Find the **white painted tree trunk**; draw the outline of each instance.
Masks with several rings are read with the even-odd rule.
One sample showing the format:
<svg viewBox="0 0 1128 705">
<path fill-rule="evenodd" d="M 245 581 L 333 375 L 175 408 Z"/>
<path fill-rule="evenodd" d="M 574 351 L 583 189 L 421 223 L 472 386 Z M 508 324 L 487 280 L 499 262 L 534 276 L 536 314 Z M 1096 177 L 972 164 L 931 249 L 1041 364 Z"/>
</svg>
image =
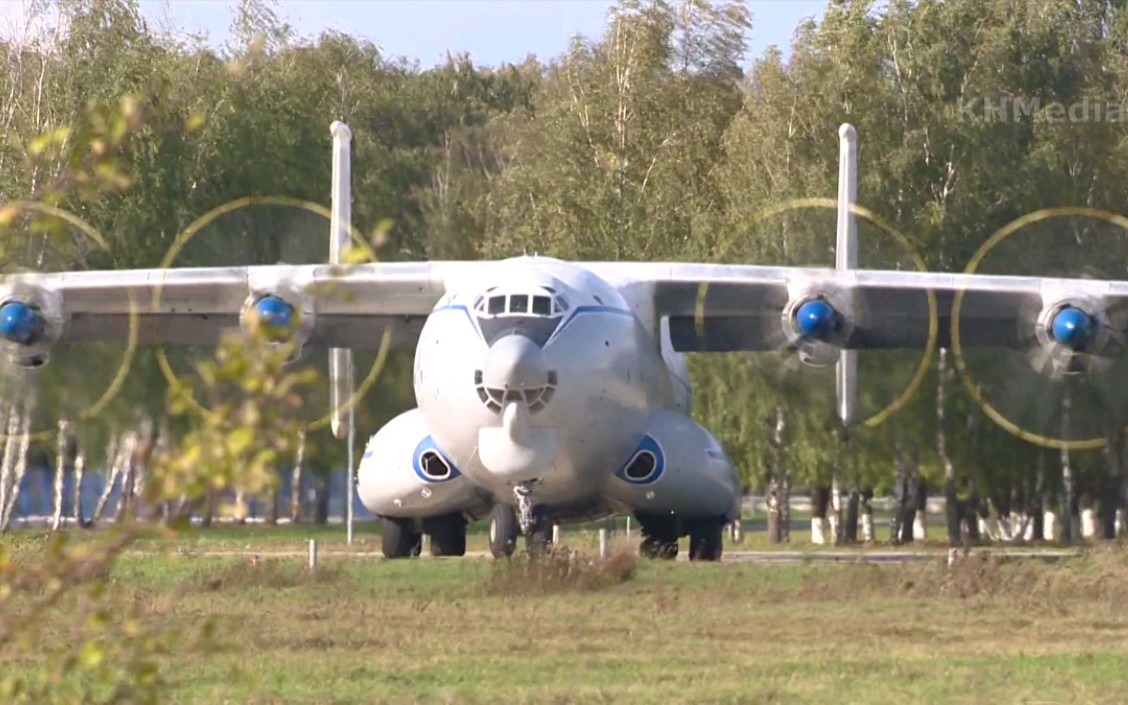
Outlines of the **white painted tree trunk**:
<svg viewBox="0 0 1128 705">
<path fill-rule="evenodd" d="M 826 542 L 826 520 L 818 517 L 812 517 L 811 522 L 811 539 L 813 544 L 818 545 L 824 545 Z"/>
<path fill-rule="evenodd" d="M 922 541 L 927 539 L 927 526 L 926 511 L 917 511 L 914 518 L 913 535 L 915 541 Z"/>
<path fill-rule="evenodd" d="M 0 461 L 0 524 L 2 524 L 3 515 L 8 504 L 8 500 L 13 490 L 12 484 L 14 473 L 14 461 L 16 446 L 16 433 L 18 426 L 18 420 L 15 405 L 8 407 L 5 426 L 6 434 L 3 457 Z"/>
<path fill-rule="evenodd" d="M 832 479 L 830 505 L 829 524 L 830 543 L 837 546 L 840 541 L 840 533 L 841 531 L 840 520 L 842 516 L 842 496 L 840 484 L 836 473 Z"/>
<path fill-rule="evenodd" d="M 303 470 L 305 443 L 306 438 L 304 429 L 299 432 L 298 445 L 296 451 L 295 465 L 291 477 L 291 522 L 296 524 L 301 521 L 302 513 L 302 494 L 301 489 Z"/>
<path fill-rule="evenodd" d="M 83 491 L 85 464 L 85 454 L 79 449 L 75 459 L 74 495 L 73 510 L 74 519 L 76 527 L 81 527 L 84 522 L 84 516 L 82 504 L 83 498 Z"/>
<path fill-rule="evenodd" d="M 96 523 L 101 519 L 112 490 L 118 479 L 120 466 L 118 449 L 120 444 L 117 435 L 113 434 L 107 444 L 106 457 L 106 476 L 105 484 L 91 517 L 91 522 Z"/>
<path fill-rule="evenodd" d="M 1043 522 L 1043 540 L 1051 542 L 1055 542 L 1060 541 L 1061 529 L 1058 523 L 1058 518 L 1056 512 L 1052 511 L 1045 511 Z"/>
<path fill-rule="evenodd" d="M 0 532 L 7 531 L 15 503 L 18 498 L 23 478 L 27 465 L 27 453 L 30 442 L 31 402 L 26 401 L 22 412 L 13 406 L 8 426 L 9 434 L 5 450 L 4 465 L 4 473 L 8 478 L 5 502 L 0 503 Z"/>
<path fill-rule="evenodd" d="M 1081 539 L 1088 541 L 1095 539 L 1097 531 L 1096 524 L 1096 518 L 1095 511 L 1091 508 L 1085 508 L 1080 511 Z"/>
<path fill-rule="evenodd" d="M 866 511 L 862 514 L 861 518 L 862 540 L 866 543 L 872 543 L 874 540 L 874 522 L 872 513 L 872 509 L 867 507 Z"/>
<path fill-rule="evenodd" d="M 1121 537 L 1125 535 L 1126 531 L 1126 511 L 1122 508 L 1118 508 L 1116 511 L 1115 526 L 1115 532 L 1117 537 Z"/>
<path fill-rule="evenodd" d="M 56 469 L 54 481 L 54 505 L 51 528 L 54 532 L 59 529 L 62 519 L 65 488 L 65 473 L 67 465 L 67 453 L 69 429 L 69 422 L 62 418 L 58 424 L 58 442 Z"/>
</svg>

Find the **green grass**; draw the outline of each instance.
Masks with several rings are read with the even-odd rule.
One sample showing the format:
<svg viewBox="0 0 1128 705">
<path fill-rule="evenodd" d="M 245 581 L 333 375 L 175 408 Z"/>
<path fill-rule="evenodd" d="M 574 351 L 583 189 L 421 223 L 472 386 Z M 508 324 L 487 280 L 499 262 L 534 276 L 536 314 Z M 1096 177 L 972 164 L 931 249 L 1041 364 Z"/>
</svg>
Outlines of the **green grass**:
<svg viewBox="0 0 1128 705">
<path fill-rule="evenodd" d="M 326 557 L 312 578 L 299 558 L 222 558 L 185 555 L 135 554 L 124 557 L 111 573 L 108 598 L 118 611 L 136 608 L 143 622 L 192 631 L 210 618 L 219 630 L 221 650 L 202 649 L 187 638 L 168 665 L 174 687 L 163 703 L 253 703 L 455 702 L 461 703 L 682 702 L 1123 702 L 1128 655 L 1128 553 L 1096 549 L 1084 557 L 1058 564 L 967 561 L 951 572 L 941 562 L 892 566 L 635 563 L 628 554 L 616 554 L 610 580 L 577 583 L 518 561 L 511 564 L 476 558 L 404 561 Z M 38 644 L 64 644 L 74 630 L 65 604 L 38 625 Z M 30 669 L 37 656 L 0 645 L 0 664 Z M 572 575 L 599 574 L 600 568 L 580 563 Z M 25 560 L 34 558 L 30 542 L 18 541 Z M 253 542 L 231 531 L 229 541 Z"/>
</svg>

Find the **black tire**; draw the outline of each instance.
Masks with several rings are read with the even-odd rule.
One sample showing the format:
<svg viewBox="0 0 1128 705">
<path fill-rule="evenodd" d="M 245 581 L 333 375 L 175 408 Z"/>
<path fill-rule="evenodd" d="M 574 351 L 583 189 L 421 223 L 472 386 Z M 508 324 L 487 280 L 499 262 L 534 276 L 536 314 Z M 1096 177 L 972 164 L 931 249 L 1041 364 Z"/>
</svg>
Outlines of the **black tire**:
<svg viewBox="0 0 1128 705">
<path fill-rule="evenodd" d="M 386 559 L 393 559 L 415 557 L 420 554 L 422 535 L 415 531 L 413 522 L 409 520 L 387 517 L 383 517 L 382 522 L 382 550 Z"/>
<path fill-rule="evenodd" d="M 441 557 L 464 556 L 466 551 L 466 520 L 460 515 L 451 515 L 438 518 L 430 522 L 430 552 L 432 556 Z"/>
<path fill-rule="evenodd" d="M 695 523 L 689 530 L 690 544 L 690 561 L 719 561 L 722 555 L 723 541 L 723 524 L 718 520 Z"/>
<path fill-rule="evenodd" d="M 679 551 L 678 539 L 679 535 L 679 523 L 675 518 L 667 516 L 644 515 L 640 514 L 635 516 L 641 526 L 642 539 L 639 550 L 640 556 L 651 559 L 672 560 L 676 559 Z"/>
<path fill-rule="evenodd" d="M 520 532 L 516 516 L 512 507 L 502 504 L 498 504 L 493 507 L 490 516 L 490 527 L 489 544 L 491 553 L 494 558 L 511 557 L 515 549 L 518 536 Z"/>
</svg>

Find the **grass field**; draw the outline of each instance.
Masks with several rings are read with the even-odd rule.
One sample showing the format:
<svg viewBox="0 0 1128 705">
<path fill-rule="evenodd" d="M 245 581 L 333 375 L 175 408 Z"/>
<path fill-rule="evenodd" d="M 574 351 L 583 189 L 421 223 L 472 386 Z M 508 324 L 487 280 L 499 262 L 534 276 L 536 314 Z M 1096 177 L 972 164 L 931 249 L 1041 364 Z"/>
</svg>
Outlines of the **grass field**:
<svg viewBox="0 0 1128 705">
<path fill-rule="evenodd" d="M 182 642 L 168 670 L 173 686 L 166 703 L 581 702 L 968 702 L 1111 703 L 1128 701 L 1128 553 L 1098 548 L 1063 563 L 981 561 L 972 557 L 950 571 L 941 561 L 889 566 L 835 565 L 666 564 L 639 562 L 623 547 L 601 566 L 560 560 L 537 564 L 471 558 L 385 562 L 380 560 L 325 557 L 312 578 L 299 558 L 265 557 L 254 566 L 249 559 L 149 551 L 124 556 L 111 575 L 108 597 L 116 611 L 136 610 L 143 621 L 193 631 L 210 618 L 218 629 L 221 649 Z M 286 545 L 308 526 L 247 536 L 230 527 L 195 542 L 197 547 L 233 544 Z M 74 636 L 65 605 L 38 626 L 40 643 L 56 643 Z M 0 645 L 0 661 L 7 668 L 32 668 L 38 656 Z M 37 540 L 10 537 L 24 560 L 34 560 Z"/>
</svg>

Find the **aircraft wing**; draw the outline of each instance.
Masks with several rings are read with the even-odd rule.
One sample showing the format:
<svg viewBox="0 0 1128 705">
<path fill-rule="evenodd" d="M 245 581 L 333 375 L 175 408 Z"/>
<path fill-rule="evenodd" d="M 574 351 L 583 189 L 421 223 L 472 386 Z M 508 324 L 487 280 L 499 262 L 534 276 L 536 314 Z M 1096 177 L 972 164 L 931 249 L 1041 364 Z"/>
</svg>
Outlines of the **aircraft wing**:
<svg viewBox="0 0 1128 705">
<path fill-rule="evenodd" d="M 1039 313 L 1071 303 L 1098 315 L 1104 310 L 1128 303 L 1128 281 L 1115 281 L 899 271 L 817 269 L 732 265 L 641 263 L 599 263 L 592 270 L 623 287 L 641 287 L 652 292 L 653 311 L 639 313 L 669 318 L 673 348 L 682 352 L 752 351 L 778 349 L 788 306 L 822 294 L 852 323 L 841 347 L 848 349 L 922 348 L 927 345 L 933 320 L 936 346 L 950 347 L 954 306 L 959 298 L 959 343 L 965 347 L 1018 347 L 1029 342 L 1030 332 Z"/>
<path fill-rule="evenodd" d="M 315 311 L 305 344 L 326 347 L 380 349 L 386 326 L 392 326 L 392 347 L 413 347 L 425 319 L 446 291 L 443 268 L 435 263 L 369 263 L 350 267 L 327 265 L 281 265 L 242 267 L 99 271 L 9 275 L 0 280 L 0 295 L 5 300 L 32 301 L 60 320 L 60 340 L 71 342 L 128 341 L 131 325 L 136 325 L 138 343 L 215 345 L 225 331 L 239 329 L 241 313 L 256 296 L 276 295 L 302 312 Z"/>
</svg>

